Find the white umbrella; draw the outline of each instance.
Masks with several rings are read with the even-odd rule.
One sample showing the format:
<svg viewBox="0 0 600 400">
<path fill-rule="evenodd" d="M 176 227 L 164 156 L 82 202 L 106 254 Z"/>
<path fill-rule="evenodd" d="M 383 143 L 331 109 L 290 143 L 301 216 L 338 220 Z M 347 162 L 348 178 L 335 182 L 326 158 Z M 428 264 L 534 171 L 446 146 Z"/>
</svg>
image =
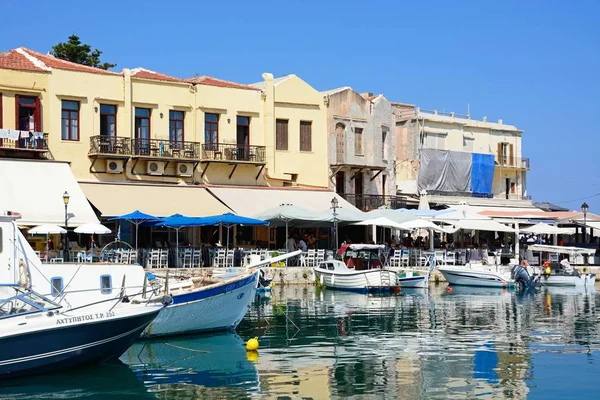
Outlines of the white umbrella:
<svg viewBox="0 0 600 400">
<path fill-rule="evenodd" d="M 93 234 L 104 234 L 111 233 L 110 229 L 103 225 L 98 223 L 88 223 L 80 226 L 75 229 L 74 232 L 78 233 L 91 234 L 92 244 L 92 250 L 94 246 L 94 239 Z"/>
<path fill-rule="evenodd" d="M 63 234 L 67 232 L 66 229 L 56 225 L 41 225 L 33 228 L 28 231 L 28 233 L 33 235 L 42 234 L 48 235 L 49 234 Z"/>
<path fill-rule="evenodd" d="M 49 244 L 49 234 L 64 234 L 68 231 L 60 226 L 54 225 L 41 225 L 33 228 L 28 231 L 29 234 L 36 235 L 42 235 L 40 234 L 46 235 L 46 250 L 45 255 L 46 259 L 48 258 Z"/>
<path fill-rule="evenodd" d="M 399 224 L 399 229 L 407 230 L 420 229 L 432 229 L 437 231 L 444 232 L 444 230 L 439 226 L 428 220 L 416 219 L 417 220 L 407 221 Z"/>
<path fill-rule="evenodd" d="M 561 228 L 551 225 L 543 223 L 539 223 L 528 228 L 520 229 L 520 231 L 525 233 L 546 234 L 571 234 L 572 229 L 568 228 Z"/>
<path fill-rule="evenodd" d="M 396 222 L 384 217 L 378 217 L 376 218 L 370 219 L 358 222 L 353 224 L 354 225 L 359 225 L 374 226 L 391 228 L 400 229 L 404 229 L 406 228 L 402 228 L 402 224 Z"/>
<path fill-rule="evenodd" d="M 78 233 L 91 234 L 104 234 L 111 233 L 111 230 L 105 226 L 101 224 L 97 223 L 87 223 L 75 228 L 74 232 Z"/>
</svg>

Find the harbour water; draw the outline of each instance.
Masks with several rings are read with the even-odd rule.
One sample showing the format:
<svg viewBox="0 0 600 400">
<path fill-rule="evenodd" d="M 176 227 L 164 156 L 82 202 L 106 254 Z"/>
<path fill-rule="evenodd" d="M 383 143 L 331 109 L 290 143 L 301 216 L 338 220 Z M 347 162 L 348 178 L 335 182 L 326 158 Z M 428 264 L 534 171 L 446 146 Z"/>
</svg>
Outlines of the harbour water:
<svg viewBox="0 0 600 400">
<path fill-rule="evenodd" d="M 450 293 L 441 285 L 428 290 L 403 291 L 400 295 L 379 297 L 317 289 L 313 287 L 276 287 L 270 297 L 258 297 L 236 332 L 204 336 L 190 336 L 138 342 L 116 362 L 55 375 L 1 383 L 0 399 L 69 399 L 73 398 L 124 399 L 128 398 L 169 399 L 235 399 L 253 398 L 276 399 L 457 399 L 473 398 L 494 399 L 578 399 L 599 398 L 595 380 L 600 372 L 600 335 L 597 305 L 600 301 L 600 292 L 563 288 L 543 289 L 535 293 L 520 294 L 512 291 L 455 287 Z M 256 336 L 260 339 L 259 353 L 247 353 L 244 347 L 245 340 Z"/>
</svg>

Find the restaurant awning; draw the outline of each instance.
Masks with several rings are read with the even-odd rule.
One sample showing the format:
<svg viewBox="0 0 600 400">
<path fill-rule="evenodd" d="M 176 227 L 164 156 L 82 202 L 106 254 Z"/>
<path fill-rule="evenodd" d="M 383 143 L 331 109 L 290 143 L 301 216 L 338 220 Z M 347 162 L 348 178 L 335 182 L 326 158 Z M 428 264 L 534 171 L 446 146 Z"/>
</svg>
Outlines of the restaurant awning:
<svg viewBox="0 0 600 400">
<path fill-rule="evenodd" d="M 487 220 L 483 219 L 452 220 L 445 220 L 441 218 L 440 219 L 436 219 L 436 221 L 449 224 L 455 228 L 445 228 L 446 232 L 451 232 L 453 230 L 463 229 L 464 230 L 487 231 L 496 232 L 510 232 L 514 233 L 516 231 L 514 229 L 506 225 L 502 224 L 490 219 Z"/>
<path fill-rule="evenodd" d="M 0 163 L 0 210 L 6 210 L 18 212 L 22 215 L 21 219 L 16 221 L 19 225 L 26 226 L 49 224 L 63 226 L 65 219 L 65 208 L 63 197 L 65 190 L 70 195 L 67 212 L 69 216 L 68 222 L 70 227 L 92 222 L 98 222 L 97 217 L 73 175 L 68 163 L 42 160 L 16 160 L 2 159 Z"/>
<path fill-rule="evenodd" d="M 207 216 L 225 213 L 231 211 L 204 188 L 191 186 L 176 186 L 141 184 L 130 184 L 85 183 L 81 182 L 81 187 L 89 200 L 101 213 L 103 217 L 111 217 L 125 214 L 137 209 L 149 214 L 157 216 L 167 216 L 177 213 L 190 216 Z"/>
<path fill-rule="evenodd" d="M 310 190 L 294 188 L 261 188 L 209 187 L 208 190 L 212 193 L 236 213 L 240 215 L 251 216 L 256 216 L 268 210 L 271 210 L 283 204 L 291 204 L 312 211 L 317 211 L 322 212 L 330 210 L 331 206 L 331 201 L 335 196 L 341 209 L 359 212 L 359 210 L 341 197 L 335 193 L 327 190 Z"/>
</svg>

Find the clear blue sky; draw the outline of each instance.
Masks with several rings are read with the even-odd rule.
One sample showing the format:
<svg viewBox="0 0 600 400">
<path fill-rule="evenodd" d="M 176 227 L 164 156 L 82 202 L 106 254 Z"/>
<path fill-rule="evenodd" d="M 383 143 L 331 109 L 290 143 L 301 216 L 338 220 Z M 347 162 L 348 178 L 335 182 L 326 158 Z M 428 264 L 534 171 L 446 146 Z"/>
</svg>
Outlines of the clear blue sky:
<svg viewBox="0 0 600 400">
<path fill-rule="evenodd" d="M 523 156 L 531 158 L 528 189 L 534 200 L 558 202 L 571 209 L 579 209 L 584 197 L 593 211 L 600 213 L 600 124 L 600 1 L 461 1 L 457 2 L 373 1 L 183 1 L 40 1 L 2 0 L 1 11 L 6 16 L 0 25 L 0 50 L 23 46 L 43 52 L 75 31 L 85 42 L 103 51 L 103 60 L 118 64 L 117 70 L 139 66 L 177 76 L 208 75 L 245 83 L 260 81 L 262 72 L 272 72 L 276 76 L 295 73 L 319 90 L 348 85 L 358 90 L 385 94 L 390 100 L 417 104 L 423 108 L 465 112 L 469 102 L 474 118 L 501 119 L 523 130 Z"/>
</svg>

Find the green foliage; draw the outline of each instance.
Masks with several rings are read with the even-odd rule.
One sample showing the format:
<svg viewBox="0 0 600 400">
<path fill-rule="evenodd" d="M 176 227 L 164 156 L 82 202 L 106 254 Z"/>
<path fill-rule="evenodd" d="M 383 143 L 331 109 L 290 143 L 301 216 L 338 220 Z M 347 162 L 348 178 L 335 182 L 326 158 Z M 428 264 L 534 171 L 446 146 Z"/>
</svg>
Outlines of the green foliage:
<svg viewBox="0 0 600 400">
<path fill-rule="evenodd" d="M 78 35 L 73 34 L 69 37 L 67 42 L 61 42 L 54 46 L 52 48 L 51 54 L 60 59 L 84 65 L 98 68 L 106 70 L 115 67 L 116 64 L 101 62 L 100 57 L 103 52 L 97 49 L 92 50 L 90 45 L 82 43 Z"/>
</svg>

